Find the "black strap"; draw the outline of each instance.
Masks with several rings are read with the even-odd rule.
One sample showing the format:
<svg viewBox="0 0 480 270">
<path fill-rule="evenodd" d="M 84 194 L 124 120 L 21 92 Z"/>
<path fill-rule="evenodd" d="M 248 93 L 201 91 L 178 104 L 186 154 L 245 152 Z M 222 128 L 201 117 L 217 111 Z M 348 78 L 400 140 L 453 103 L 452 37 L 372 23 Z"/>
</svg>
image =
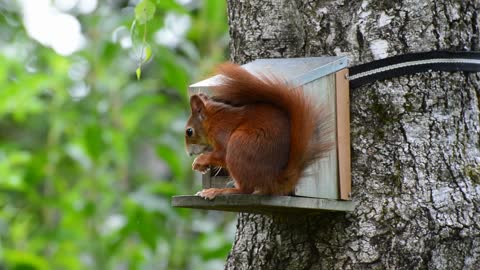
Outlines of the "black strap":
<svg viewBox="0 0 480 270">
<path fill-rule="evenodd" d="M 407 75 L 431 71 L 453 71 L 480 72 L 480 52 L 471 52 L 432 51 L 432 52 L 411 53 L 407 54 L 399 55 L 355 66 L 349 68 L 350 89 L 359 87 L 365 84 L 380 80 Z"/>
</svg>

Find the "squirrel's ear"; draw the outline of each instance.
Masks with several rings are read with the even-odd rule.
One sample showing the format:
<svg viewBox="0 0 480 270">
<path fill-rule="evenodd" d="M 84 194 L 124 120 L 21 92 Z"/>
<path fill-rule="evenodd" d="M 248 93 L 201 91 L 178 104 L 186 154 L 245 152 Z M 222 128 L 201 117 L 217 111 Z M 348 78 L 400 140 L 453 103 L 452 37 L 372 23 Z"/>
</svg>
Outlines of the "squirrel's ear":
<svg viewBox="0 0 480 270">
<path fill-rule="evenodd" d="M 199 96 L 195 94 L 196 95 L 192 95 L 190 99 L 190 103 L 192 115 L 197 115 L 201 118 L 199 119 L 204 119 L 205 117 L 205 105 L 203 101 Z"/>
</svg>

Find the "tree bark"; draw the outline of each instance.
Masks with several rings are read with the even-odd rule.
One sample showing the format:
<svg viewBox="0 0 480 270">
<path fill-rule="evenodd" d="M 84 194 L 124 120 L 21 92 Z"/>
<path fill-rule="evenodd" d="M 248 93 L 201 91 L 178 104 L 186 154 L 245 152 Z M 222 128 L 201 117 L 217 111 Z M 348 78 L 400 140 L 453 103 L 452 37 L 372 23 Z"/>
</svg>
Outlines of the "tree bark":
<svg viewBox="0 0 480 270">
<path fill-rule="evenodd" d="M 430 72 L 377 82 L 351 91 L 351 122 L 353 199 L 357 205 L 355 211 L 348 214 L 324 214 L 317 216 L 279 216 L 239 214 L 235 242 L 226 262 L 226 269 L 480 269 L 480 75 L 460 72 Z M 228 0 L 231 41 L 231 57 L 234 62 L 243 63 L 259 58 L 348 55 L 353 65 L 404 53 L 435 50 L 479 50 L 480 1 L 416 0 L 393 1 L 381 0 L 346 1 L 342 0 L 305 1 L 273 0 L 268 1 L 248 0 Z"/>
</svg>

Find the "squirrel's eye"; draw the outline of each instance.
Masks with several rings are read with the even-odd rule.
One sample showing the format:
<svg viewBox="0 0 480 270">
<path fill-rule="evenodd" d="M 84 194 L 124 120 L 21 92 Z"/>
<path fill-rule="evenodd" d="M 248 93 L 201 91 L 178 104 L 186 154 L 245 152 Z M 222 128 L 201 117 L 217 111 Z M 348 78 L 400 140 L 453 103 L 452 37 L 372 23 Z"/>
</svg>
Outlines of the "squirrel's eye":
<svg viewBox="0 0 480 270">
<path fill-rule="evenodd" d="M 189 138 L 190 137 L 193 135 L 193 129 L 192 128 L 188 128 L 187 130 L 186 128 L 186 134 Z"/>
</svg>

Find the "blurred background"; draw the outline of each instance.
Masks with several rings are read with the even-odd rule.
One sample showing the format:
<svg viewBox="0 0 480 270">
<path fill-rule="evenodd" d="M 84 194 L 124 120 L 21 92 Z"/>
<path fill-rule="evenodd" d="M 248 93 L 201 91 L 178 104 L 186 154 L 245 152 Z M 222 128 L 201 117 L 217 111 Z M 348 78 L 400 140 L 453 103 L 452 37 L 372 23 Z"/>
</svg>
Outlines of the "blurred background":
<svg viewBox="0 0 480 270">
<path fill-rule="evenodd" d="M 235 223 L 233 214 L 174 208 L 170 206 L 170 197 L 177 194 L 192 194 L 200 188 L 200 180 L 191 170 L 192 159 L 186 155 L 183 143 L 184 125 L 189 113 L 187 85 L 209 76 L 215 65 L 227 57 L 228 34 L 225 0 L 0 0 L 0 269 L 28 270 L 61 269 L 222 269 L 234 236 Z"/>
</svg>

